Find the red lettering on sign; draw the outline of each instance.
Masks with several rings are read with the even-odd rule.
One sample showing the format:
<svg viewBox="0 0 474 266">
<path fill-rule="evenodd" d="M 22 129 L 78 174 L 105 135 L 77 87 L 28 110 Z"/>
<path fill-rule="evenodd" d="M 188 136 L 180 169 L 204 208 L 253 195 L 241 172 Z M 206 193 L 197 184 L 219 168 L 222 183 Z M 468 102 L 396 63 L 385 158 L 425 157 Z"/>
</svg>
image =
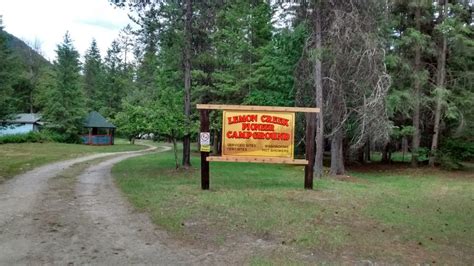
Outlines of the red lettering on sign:
<svg viewBox="0 0 474 266">
<path fill-rule="evenodd" d="M 236 116 L 228 117 L 227 121 L 229 125 L 232 124 L 250 122 L 257 122 L 258 120 L 258 115 L 253 114 L 251 115 L 240 115 Z"/>
<path fill-rule="evenodd" d="M 242 126 L 242 130 L 262 131 L 274 131 L 274 125 L 272 124 L 267 124 L 249 123 L 243 123 Z"/>
<path fill-rule="evenodd" d="M 284 126 L 289 127 L 289 120 L 287 119 L 276 116 L 263 115 L 261 118 L 261 122 L 270 123 L 276 124 Z"/>
<path fill-rule="evenodd" d="M 286 133 L 268 132 L 259 132 L 239 131 L 228 131 L 225 136 L 229 139 L 249 139 L 251 138 L 256 139 L 277 140 L 283 141 L 290 140 L 290 134 Z"/>
</svg>

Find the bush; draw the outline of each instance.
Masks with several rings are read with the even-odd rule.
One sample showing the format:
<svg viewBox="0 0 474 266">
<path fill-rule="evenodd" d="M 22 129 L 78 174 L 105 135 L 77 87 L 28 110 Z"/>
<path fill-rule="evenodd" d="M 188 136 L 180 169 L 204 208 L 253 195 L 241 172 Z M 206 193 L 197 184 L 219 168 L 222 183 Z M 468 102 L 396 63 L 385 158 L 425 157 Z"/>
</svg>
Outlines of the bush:
<svg viewBox="0 0 474 266">
<path fill-rule="evenodd" d="M 44 138 L 50 140 L 48 141 L 57 142 L 67 142 L 67 138 L 63 135 L 54 131 L 49 130 L 47 129 L 43 129 L 45 130 L 41 130 L 39 133 L 43 135 Z M 78 136 L 75 137 L 78 138 Z"/>
<path fill-rule="evenodd" d="M 462 161 L 474 160 L 474 144 L 472 141 L 468 141 L 463 139 L 451 139 L 453 138 L 445 140 L 442 144 L 436 156 L 441 167 L 448 169 L 458 169 L 462 168 Z"/>
<path fill-rule="evenodd" d="M 42 130 L 44 131 L 35 132 L 31 132 L 24 134 L 18 134 L 2 136 L 0 138 L 0 144 L 13 143 L 33 143 L 40 142 L 38 143 L 47 142 L 64 142 L 65 138 L 61 135 L 47 130 Z"/>
</svg>

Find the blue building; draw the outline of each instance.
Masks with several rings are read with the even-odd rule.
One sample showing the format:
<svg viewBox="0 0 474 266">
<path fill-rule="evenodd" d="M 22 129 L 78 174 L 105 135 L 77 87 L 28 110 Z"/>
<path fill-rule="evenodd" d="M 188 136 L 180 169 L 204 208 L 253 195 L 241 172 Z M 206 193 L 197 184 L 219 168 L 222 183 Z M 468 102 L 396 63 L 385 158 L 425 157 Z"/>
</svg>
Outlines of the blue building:
<svg viewBox="0 0 474 266">
<path fill-rule="evenodd" d="M 41 121 L 41 115 L 34 113 L 22 113 L 20 114 L 13 115 L 11 119 L 3 121 L 0 121 L 0 136 L 4 135 L 23 134 L 30 133 L 28 132 L 38 131 L 43 124 Z"/>
</svg>

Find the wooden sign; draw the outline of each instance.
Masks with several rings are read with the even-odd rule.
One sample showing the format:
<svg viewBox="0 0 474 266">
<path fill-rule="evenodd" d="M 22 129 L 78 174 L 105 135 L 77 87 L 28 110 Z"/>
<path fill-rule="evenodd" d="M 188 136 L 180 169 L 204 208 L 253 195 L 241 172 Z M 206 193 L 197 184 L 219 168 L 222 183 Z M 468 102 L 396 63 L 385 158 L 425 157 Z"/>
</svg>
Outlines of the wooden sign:
<svg viewBox="0 0 474 266">
<path fill-rule="evenodd" d="M 222 156 L 249 156 L 289 158 L 293 159 L 294 147 L 294 130 L 295 114 L 288 112 L 236 111 L 224 111 L 222 123 Z"/>
<path fill-rule="evenodd" d="M 305 165 L 305 177 L 304 188 L 313 189 L 314 144 L 316 118 L 315 113 L 319 113 L 319 108 L 291 107 L 257 106 L 231 105 L 198 104 L 196 108 L 200 110 L 201 134 L 209 131 L 209 110 L 223 110 L 222 143 L 222 156 L 209 156 L 209 150 L 201 148 L 201 188 L 205 190 L 209 189 L 210 180 L 209 169 L 209 162 L 214 161 L 293 164 Z M 306 112 L 306 159 L 294 159 L 294 140 L 295 112 Z"/>
</svg>

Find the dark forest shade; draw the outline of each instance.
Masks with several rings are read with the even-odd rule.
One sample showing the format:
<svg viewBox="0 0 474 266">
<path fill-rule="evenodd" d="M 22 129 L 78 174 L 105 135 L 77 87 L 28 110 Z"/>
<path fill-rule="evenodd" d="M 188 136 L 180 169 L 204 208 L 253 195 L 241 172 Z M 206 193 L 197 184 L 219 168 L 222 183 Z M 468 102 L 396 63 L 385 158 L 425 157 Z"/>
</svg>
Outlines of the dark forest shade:
<svg viewBox="0 0 474 266">
<path fill-rule="evenodd" d="M 82 140 L 84 144 L 89 145 L 114 145 L 115 126 L 104 118 L 101 114 L 95 111 L 89 113 L 84 122 L 84 128 L 88 128 L 88 134 L 82 136 Z M 100 134 L 100 131 L 105 131 L 106 134 Z"/>
</svg>

